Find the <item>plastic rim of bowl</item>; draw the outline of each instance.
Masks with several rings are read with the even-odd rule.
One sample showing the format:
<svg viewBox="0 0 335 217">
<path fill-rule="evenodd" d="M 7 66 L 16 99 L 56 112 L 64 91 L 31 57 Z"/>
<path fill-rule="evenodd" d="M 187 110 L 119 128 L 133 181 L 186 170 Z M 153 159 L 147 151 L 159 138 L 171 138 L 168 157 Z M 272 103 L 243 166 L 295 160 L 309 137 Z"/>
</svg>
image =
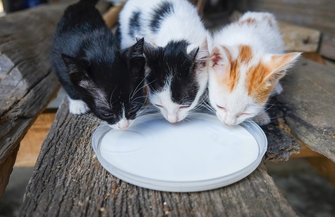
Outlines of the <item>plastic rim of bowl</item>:
<svg viewBox="0 0 335 217">
<path fill-rule="evenodd" d="M 103 124 L 98 127 L 93 134 L 92 139 L 92 146 L 97 158 L 103 167 L 110 173 L 116 177 L 128 183 L 141 187 L 149 189 L 162 191 L 173 192 L 194 192 L 210 190 L 226 186 L 234 183 L 241 180 L 251 174 L 260 164 L 267 149 L 267 139 L 265 134 L 261 128 L 254 122 L 249 120 L 239 125 L 248 131 L 255 139 L 258 145 L 259 150 L 257 159 L 256 159 L 250 164 L 242 169 L 228 175 L 212 179 L 196 181 L 170 181 L 158 180 L 144 177 L 133 174 L 126 171 L 121 170 L 115 166 L 106 161 L 102 156 L 100 150 L 100 143 L 105 134 L 112 130 L 109 126 Z M 199 113 L 199 115 L 211 115 L 209 114 Z M 158 115 L 156 114 L 147 114 L 150 115 Z"/>
</svg>

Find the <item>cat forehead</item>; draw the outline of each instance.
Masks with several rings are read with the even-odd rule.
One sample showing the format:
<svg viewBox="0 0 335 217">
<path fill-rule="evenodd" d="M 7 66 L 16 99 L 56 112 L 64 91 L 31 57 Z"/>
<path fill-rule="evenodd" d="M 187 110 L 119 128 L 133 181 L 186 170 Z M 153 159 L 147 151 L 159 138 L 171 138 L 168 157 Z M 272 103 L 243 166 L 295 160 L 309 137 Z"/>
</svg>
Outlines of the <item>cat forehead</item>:
<svg viewBox="0 0 335 217">
<path fill-rule="evenodd" d="M 272 88 L 265 83 L 264 80 L 271 71 L 270 67 L 265 63 L 261 55 L 255 53 L 250 46 L 245 45 L 241 45 L 237 47 L 226 47 L 222 46 L 220 50 L 214 50 L 212 60 L 215 65 L 215 61 L 220 61 L 219 57 L 220 58 L 225 58 L 224 64 L 216 69 L 224 71 L 223 73 L 219 73 L 217 80 L 220 86 L 225 87 L 225 93 L 231 95 L 235 95 L 242 100 L 244 95 L 246 100 L 250 97 L 256 102 L 260 103 L 264 103 L 267 99 Z"/>
</svg>

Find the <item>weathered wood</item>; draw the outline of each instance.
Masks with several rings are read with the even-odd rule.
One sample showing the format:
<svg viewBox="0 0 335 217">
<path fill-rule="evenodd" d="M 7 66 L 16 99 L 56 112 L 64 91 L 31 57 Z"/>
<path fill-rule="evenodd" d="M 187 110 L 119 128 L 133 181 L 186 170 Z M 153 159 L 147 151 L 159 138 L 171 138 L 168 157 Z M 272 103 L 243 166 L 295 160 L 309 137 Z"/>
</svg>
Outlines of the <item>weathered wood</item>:
<svg viewBox="0 0 335 217">
<path fill-rule="evenodd" d="M 51 71 L 49 60 L 49 55 L 50 47 L 56 23 L 65 9 L 63 5 L 56 6 L 43 6 L 30 10 L 16 13 L 0 18 L 0 118 L 0 164 L 10 164 L 12 158 L 12 154 L 17 150 L 21 140 L 37 116 L 45 107 L 57 90 L 59 86 L 57 79 Z M 4 177 L 10 177 L 11 168 L 5 173 L 0 174 Z"/>
<path fill-rule="evenodd" d="M 335 162 L 335 115 L 334 111 L 335 99 L 335 67 L 318 64 L 303 58 L 288 74 L 283 80 L 284 92 L 278 96 L 279 101 L 283 104 L 286 109 L 284 112 L 285 114 L 285 120 L 292 131 L 299 139 L 311 149 L 325 156 Z"/>
<path fill-rule="evenodd" d="M 286 51 L 293 51 L 312 52 L 316 52 L 318 49 L 321 34 L 320 31 L 313 29 L 299 26 L 290 24 L 285 22 L 279 22 L 279 26 L 284 42 Z"/>
<path fill-rule="evenodd" d="M 17 157 L 14 166 L 17 167 L 33 167 L 35 164 L 39 154 L 42 145 L 48 133 L 55 118 L 55 112 L 44 112 L 39 115 L 22 140 L 20 144 L 20 148 L 17 154 Z"/>
<path fill-rule="evenodd" d="M 296 138 L 292 135 L 291 130 L 288 125 L 286 121 L 284 116 L 285 114 L 286 106 L 277 100 L 277 97 L 272 97 L 268 105 L 267 111 L 269 114 L 271 119 L 271 123 L 267 125 L 262 127 L 267 137 L 268 143 L 268 149 L 265 156 L 265 160 L 280 161 L 287 161 L 291 155 L 298 152 L 300 148 L 299 142 L 297 144 Z"/>
<path fill-rule="evenodd" d="M 322 41 L 320 47 L 320 54 L 330 59 L 335 60 L 335 34 L 325 33 L 322 36 Z"/>
<path fill-rule="evenodd" d="M 110 8 L 107 12 L 103 14 L 103 18 L 106 24 L 109 28 L 111 28 L 115 26 L 118 20 L 119 13 L 120 13 L 125 3 L 123 0 L 121 3 Z"/>
<path fill-rule="evenodd" d="M 73 116 L 68 113 L 67 105 L 63 104 L 58 111 L 56 118 L 48 137 L 44 143 L 33 174 L 28 186 L 20 212 L 20 216 L 32 216 L 36 217 L 43 216 L 139 216 L 202 216 L 206 217 L 215 216 L 297 216 L 278 191 L 272 179 L 266 172 L 264 166 L 259 167 L 254 173 L 244 180 L 225 188 L 199 193 L 168 193 L 148 190 L 130 185 L 112 176 L 101 167 L 91 147 L 91 138 L 92 132 L 100 122 L 91 115 L 80 116 Z"/>
<path fill-rule="evenodd" d="M 0 164 L 0 199 L 4 192 L 9 180 L 9 174 L 11 174 L 13 167 L 14 164 L 16 159 L 17 153 L 19 147 L 17 146 L 16 150 L 13 150 L 13 152 L 9 154 L 5 161 L 1 163 Z"/>
</svg>

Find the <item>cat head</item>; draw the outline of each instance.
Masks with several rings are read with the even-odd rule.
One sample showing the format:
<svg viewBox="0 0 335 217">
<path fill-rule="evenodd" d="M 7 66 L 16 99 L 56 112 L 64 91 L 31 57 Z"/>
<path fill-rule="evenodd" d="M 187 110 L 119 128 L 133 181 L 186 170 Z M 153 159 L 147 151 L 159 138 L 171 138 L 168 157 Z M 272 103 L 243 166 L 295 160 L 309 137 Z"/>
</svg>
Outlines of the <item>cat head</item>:
<svg viewBox="0 0 335 217">
<path fill-rule="evenodd" d="M 140 39 L 136 44 L 129 48 L 121 51 L 115 49 L 113 53 L 108 52 L 108 56 L 91 55 L 94 57 L 88 59 L 71 57 L 64 54 L 62 56 L 65 64 L 69 71 L 71 81 L 75 88 L 80 94 L 83 100 L 97 117 L 105 121 L 114 128 L 121 129 L 127 128 L 135 117 L 144 104 L 145 98 L 144 84 L 145 60 L 143 53 L 144 40 Z"/>
<path fill-rule="evenodd" d="M 164 47 L 158 47 L 145 43 L 144 51 L 147 61 L 147 82 L 149 89 L 149 99 L 151 103 L 159 109 L 165 118 L 167 120 L 172 123 L 178 122 L 184 119 L 192 109 L 196 107 L 207 86 L 208 75 L 207 71 L 206 58 L 208 58 L 208 52 L 207 43 L 203 43 L 200 47 L 192 47 L 185 41 L 172 41 Z"/>
<path fill-rule="evenodd" d="M 281 78 L 286 75 L 286 70 L 294 64 L 300 55 L 300 53 L 274 54 L 258 54 L 250 47 L 246 45 L 242 45 L 238 47 L 219 46 L 214 48 L 211 53 L 211 57 L 209 65 L 209 98 L 211 106 L 214 108 L 219 119 L 227 125 L 237 125 L 248 119 L 252 118 L 262 111 L 269 97 Z"/>
</svg>

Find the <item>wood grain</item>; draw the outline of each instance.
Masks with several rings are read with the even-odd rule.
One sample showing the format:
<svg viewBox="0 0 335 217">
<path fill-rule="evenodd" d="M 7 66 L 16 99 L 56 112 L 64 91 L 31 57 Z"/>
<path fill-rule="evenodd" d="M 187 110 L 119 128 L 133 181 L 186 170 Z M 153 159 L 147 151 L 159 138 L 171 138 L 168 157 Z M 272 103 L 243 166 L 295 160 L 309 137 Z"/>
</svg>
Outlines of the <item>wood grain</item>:
<svg viewBox="0 0 335 217">
<path fill-rule="evenodd" d="M 6 164 L 13 159 L 13 153 L 16 153 L 21 140 L 40 112 L 45 108 L 47 104 L 56 92 L 59 86 L 56 76 L 52 73 L 49 61 L 49 57 L 50 47 L 56 23 L 65 9 L 63 5 L 43 6 L 30 10 L 11 14 L 0 18 L 0 118 L 0 164 Z M 12 167 L 1 174 L 3 178 L 8 180 Z"/>
<path fill-rule="evenodd" d="M 42 144 L 46 137 L 50 129 L 55 117 L 55 113 L 49 112 L 44 112 L 39 115 L 22 140 L 20 146 L 14 166 L 17 167 L 33 167 L 35 164 L 41 148 Z"/>
<path fill-rule="evenodd" d="M 1 163 L 0 164 L 0 199 L 4 192 L 9 180 L 9 173 L 10 175 L 13 169 L 13 166 L 15 162 L 17 154 L 18 146 L 17 146 L 16 150 L 13 150 L 13 152 L 9 154 L 5 161 Z"/>
<path fill-rule="evenodd" d="M 217 216 L 255 216 L 259 217 L 266 216 L 297 216 L 279 192 L 272 179 L 267 173 L 264 166 L 259 167 L 254 173 L 244 180 L 225 188 L 199 193 L 172 193 L 153 191 L 133 186 L 117 179 L 102 168 L 93 152 L 91 145 L 91 138 L 92 132 L 100 122 L 91 115 L 75 116 L 68 113 L 67 104 L 63 104 L 57 114 L 56 119 L 48 136 L 42 147 L 41 153 L 26 191 L 23 204 L 21 208 L 20 216 L 32 216 L 36 217 L 43 216 L 128 216 L 202 216 L 206 217 Z"/>
<path fill-rule="evenodd" d="M 278 96 L 278 100 L 286 107 L 285 114 L 285 120 L 294 135 L 312 150 L 325 156 L 334 162 L 335 162 L 335 117 L 334 109 L 335 101 L 335 67 L 319 64 L 302 58 L 297 64 L 282 81 L 284 92 Z"/>
</svg>

